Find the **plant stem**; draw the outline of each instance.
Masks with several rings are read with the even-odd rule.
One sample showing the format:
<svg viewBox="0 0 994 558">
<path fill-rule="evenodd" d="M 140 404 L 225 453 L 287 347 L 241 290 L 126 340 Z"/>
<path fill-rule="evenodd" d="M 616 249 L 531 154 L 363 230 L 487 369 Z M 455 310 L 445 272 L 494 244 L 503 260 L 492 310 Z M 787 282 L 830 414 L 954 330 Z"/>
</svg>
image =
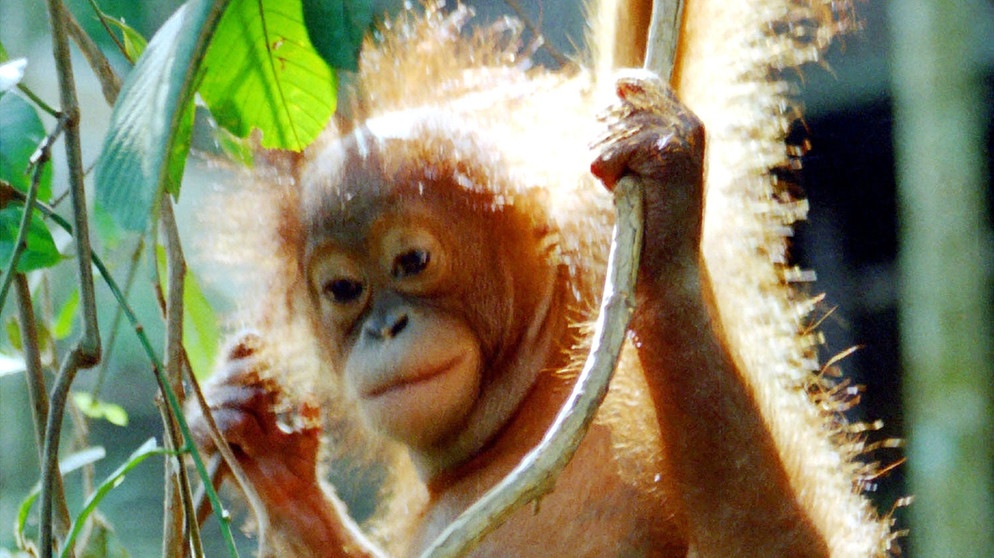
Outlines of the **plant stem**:
<svg viewBox="0 0 994 558">
<path fill-rule="evenodd" d="M 124 310 L 119 306 L 116 310 L 112 321 L 104 351 L 104 356 L 91 392 L 94 400 L 98 399 L 108 372 L 108 364 L 111 359 L 111 355 L 116 345 L 120 324 L 124 316 Z M 129 296 L 136 277 L 138 267 L 145 245 L 144 237 L 139 237 L 129 259 L 129 265 L 123 288 L 125 299 Z"/>
<path fill-rule="evenodd" d="M 69 34 L 78 46 L 101 85 L 102 93 L 108 105 L 113 105 L 122 86 L 120 78 L 100 49 L 67 9 L 64 12 Z"/>
<path fill-rule="evenodd" d="M 37 325 L 29 286 L 25 274 L 15 274 L 14 285 L 26 367 L 26 377 L 29 397 L 32 402 L 32 417 L 35 430 L 37 447 L 39 448 L 39 458 L 43 457 L 40 450 L 44 442 L 44 425 L 48 412 L 49 404 L 41 360 L 41 356 L 37 333 Z M 65 498 L 61 476 L 57 476 L 53 489 L 60 532 L 68 530 L 71 522 Z"/>
<path fill-rule="evenodd" d="M 647 50 L 644 64 L 644 68 L 655 72 L 661 77 L 668 81 L 674 67 L 681 28 L 684 0 L 655 0 L 653 4 L 651 19 L 647 40 Z"/>
<path fill-rule="evenodd" d="M 24 85 L 19 83 L 17 86 L 18 90 L 36 105 L 52 117 L 59 118 L 60 116 L 59 112 L 48 104 L 31 90 L 31 89 Z"/>
<path fill-rule="evenodd" d="M 118 48 L 119 52 L 127 56 L 126 49 L 120 38 L 116 35 L 107 23 L 108 16 L 104 13 L 95 0 L 89 0 L 89 4 L 97 16 L 102 26 L 108 35 L 113 41 Z"/>
<path fill-rule="evenodd" d="M 72 202 L 83 328 L 82 336 L 64 360 L 54 385 L 46 424 L 41 483 L 40 551 L 42 558 L 51 556 L 53 551 L 52 520 L 53 492 L 58 472 L 58 456 L 59 440 L 64 410 L 70 387 L 79 369 L 92 367 L 100 361 L 100 344 L 93 281 L 79 127 L 79 109 L 75 88 L 68 38 L 66 9 L 61 0 L 47 0 L 54 54 L 59 83 L 61 110 L 65 120 L 65 144 L 69 177 L 69 189 Z"/>
<path fill-rule="evenodd" d="M 79 365 L 88 369 L 100 361 L 101 346 L 97 318 L 91 259 L 91 250 L 85 193 L 79 124 L 79 109 L 73 74 L 66 21 L 66 9 L 61 0 L 46 0 L 52 28 L 52 38 L 60 90 L 61 113 L 65 115 L 64 139 L 69 173 L 69 187 L 72 204 L 80 290 L 83 330 L 78 346 Z"/>
<path fill-rule="evenodd" d="M 17 270 L 19 259 L 28 246 L 26 240 L 36 199 L 42 165 L 37 165 L 34 170 L 32 180 L 27 193 L 21 219 L 16 237 L 12 254 L 0 280 L 0 308 L 4 307 L 10 286 L 16 276 L 20 275 Z"/>
<path fill-rule="evenodd" d="M 163 194 L 159 215 L 165 239 L 168 291 L 161 308 L 166 322 L 166 358 L 165 379 L 175 393 L 183 395 L 182 379 L 185 356 L 183 345 L 183 310 L 185 279 L 187 270 L 171 200 L 167 194 Z M 183 538 L 185 512 L 186 523 L 194 528 L 189 533 L 195 535 L 199 529 L 189 481 L 186 470 L 175 457 L 174 466 L 166 468 L 166 483 L 163 550 L 166 556 L 180 555 Z M 181 444 L 182 438 L 178 433 L 175 419 L 165 412 L 163 418 L 170 436 L 170 442 L 175 448 Z M 203 556 L 203 550 L 198 536 L 190 536 L 197 557 Z M 181 499 L 182 509 L 176 506 L 176 499 Z M 162 282 L 157 280 L 155 285 L 160 286 Z"/>
<path fill-rule="evenodd" d="M 207 495 L 219 523 L 222 536 L 225 541 L 229 556 L 238 556 L 230 528 L 231 521 L 221 504 L 220 499 L 211 481 L 211 475 L 197 449 L 188 425 L 182 412 L 178 399 L 167 384 L 161 381 L 161 376 L 164 366 L 151 344 L 140 322 L 108 268 L 98 256 L 91 253 L 92 263 L 97 269 L 134 330 L 143 350 L 153 365 L 153 371 L 160 383 L 165 389 L 164 395 L 171 412 L 175 415 L 185 444 L 181 450 L 190 454 L 199 476 L 204 483 Z M 69 234 L 73 233 L 73 226 L 47 205 L 39 202 L 35 205 L 46 216 Z M 23 201 L 25 194 L 8 187 L 1 181 L 4 188 L 2 194 Z M 194 379 L 191 371 L 187 370 L 188 377 Z M 198 397 L 203 405 L 202 396 Z M 254 499 L 258 501 L 257 494 Z"/>
</svg>

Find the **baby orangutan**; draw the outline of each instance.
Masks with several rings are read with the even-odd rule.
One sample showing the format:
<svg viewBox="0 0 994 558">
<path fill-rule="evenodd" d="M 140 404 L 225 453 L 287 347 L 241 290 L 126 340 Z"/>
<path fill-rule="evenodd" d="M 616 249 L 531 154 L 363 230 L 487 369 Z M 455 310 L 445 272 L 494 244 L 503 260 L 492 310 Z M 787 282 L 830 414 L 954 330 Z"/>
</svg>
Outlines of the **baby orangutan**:
<svg viewBox="0 0 994 558">
<path fill-rule="evenodd" d="M 700 121 L 656 75 L 632 70 L 617 77 L 614 99 L 599 121 L 588 111 L 590 92 L 558 75 L 524 73 L 486 66 L 443 76 L 441 59 L 404 73 L 411 60 L 389 64 L 390 56 L 418 56 L 415 47 L 391 51 L 389 45 L 365 60 L 359 83 L 375 112 L 311 149 L 294 172 L 294 182 L 276 202 L 279 271 L 274 272 L 259 329 L 237 338 L 206 389 L 212 416 L 267 511 L 271 555 L 355 557 L 420 554 L 450 522 L 506 475 L 543 436 L 570 392 L 587 335 L 582 326 L 595 317 L 613 220 L 609 192 L 622 177 L 633 174 L 644 186 L 644 236 L 629 349 L 619 365 L 616 391 L 548 495 L 535 507 L 521 509 L 471 552 L 476 557 L 549 556 L 681 556 L 714 557 L 829 556 L 860 535 L 822 532 L 816 519 L 825 512 L 799 496 L 795 460 L 784 459 L 723 331 L 701 249 L 704 202 L 705 131 Z M 318 416 L 339 411 L 308 403 L 297 406 L 304 426 L 287 427 L 283 356 L 299 345 L 266 316 L 282 313 L 307 324 L 307 340 L 321 357 L 316 383 L 337 385 L 371 435 L 402 444 L 425 493 L 423 505 L 405 512 L 412 525 L 363 533 L 318 473 L 324 433 Z M 192 408 L 190 420 L 203 447 L 212 448 L 204 416 Z M 371 95 L 368 83 L 394 80 Z M 456 42 L 459 34 L 436 33 Z"/>
</svg>

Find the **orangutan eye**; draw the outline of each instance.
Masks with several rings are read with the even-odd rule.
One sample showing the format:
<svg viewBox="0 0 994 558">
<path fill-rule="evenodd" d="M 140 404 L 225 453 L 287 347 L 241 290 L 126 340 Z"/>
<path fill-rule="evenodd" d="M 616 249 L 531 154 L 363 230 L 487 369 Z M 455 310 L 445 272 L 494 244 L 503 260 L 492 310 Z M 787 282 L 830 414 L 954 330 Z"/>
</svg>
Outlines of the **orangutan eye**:
<svg viewBox="0 0 994 558">
<path fill-rule="evenodd" d="M 322 291 L 325 297 L 329 298 L 340 304 L 348 304 L 354 302 L 360 298 L 364 291 L 364 287 L 363 283 L 357 280 L 346 278 L 337 278 L 331 280 L 324 284 Z"/>
<path fill-rule="evenodd" d="M 397 256 L 394 261 L 391 272 L 393 277 L 399 279 L 416 275 L 423 271 L 427 267 L 431 260 L 431 254 L 426 250 L 414 249 L 405 252 Z"/>
</svg>

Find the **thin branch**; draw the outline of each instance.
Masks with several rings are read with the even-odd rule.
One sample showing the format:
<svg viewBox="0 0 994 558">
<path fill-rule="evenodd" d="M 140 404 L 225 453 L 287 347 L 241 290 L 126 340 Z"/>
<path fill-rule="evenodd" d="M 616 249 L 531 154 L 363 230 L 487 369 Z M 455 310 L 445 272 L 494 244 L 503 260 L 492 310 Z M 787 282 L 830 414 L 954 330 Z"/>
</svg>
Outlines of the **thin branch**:
<svg viewBox="0 0 994 558">
<path fill-rule="evenodd" d="M 0 308 L 4 308 L 9 289 L 15 277 L 19 275 L 17 268 L 20 258 L 27 247 L 27 236 L 31 221 L 34 206 L 37 198 L 38 185 L 42 166 L 37 166 L 34 171 L 32 181 L 29 187 L 24 207 L 11 256 L 3 272 L 3 276 L 0 282 Z"/>
<path fill-rule="evenodd" d="M 174 388 L 178 392 L 182 386 L 182 377 L 185 373 L 207 420 L 211 435 L 220 454 L 226 461 L 226 467 L 219 466 L 213 459 L 209 468 L 211 485 L 216 489 L 215 479 L 227 472 L 231 472 L 242 490 L 255 515 L 258 526 L 259 556 L 263 555 L 269 519 L 261 500 L 235 459 L 234 455 L 216 427 L 197 380 L 192 372 L 185 349 L 182 344 L 183 324 L 183 299 L 186 271 L 186 264 L 169 195 L 165 195 L 160 208 L 160 216 L 165 234 L 166 255 L 168 270 L 168 295 L 163 297 L 160 288 L 156 289 L 161 309 L 167 321 L 167 366 L 174 365 L 176 369 L 167 369 Z M 195 546 L 195 552 L 200 541 L 197 535 L 201 518 L 202 500 L 190 498 L 189 481 L 185 480 L 184 502 L 191 538 Z M 201 547 L 199 556 L 204 554 Z M 157 287 L 162 283 L 156 280 Z"/>
<path fill-rule="evenodd" d="M 85 193 L 79 122 L 79 107 L 76 93 L 69 46 L 66 19 L 68 12 L 61 0 L 46 0 L 52 28 L 53 48 L 58 74 L 62 111 L 66 118 L 64 142 L 69 173 L 69 186 L 72 205 L 77 254 L 83 328 L 81 339 L 78 345 L 81 365 L 87 368 L 99 363 L 101 346 L 97 324 L 96 306 L 91 261 L 91 250 Z"/>
<path fill-rule="evenodd" d="M 40 448 L 44 438 L 44 421 L 48 411 L 48 398 L 41 360 L 40 347 L 37 334 L 37 325 L 30 291 L 26 277 L 22 274 L 17 274 L 14 282 L 16 299 L 18 306 L 18 316 L 21 333 L 21 341 L 25 358 L 27 384 L 29 396 L 32 402 L 32 412 L 37 443 Z"/>
<path fill-rule="evenodd" d="M 189 488 L 190 487 L 185 468 L 180 459 L 181 454 L 174 450 L 182 446 L 182 435 L 179 431 L 176 421 L 171 415 L 168 405 L 160 405 L 159 409 L 167 436 L 167 447 L 171 450 L 164 465 L 165 485 L 162 556 L 184 556 L 184 516 L 191 518 L 189 523 L 195 525 L 196 514 Z M 203 558 L 204 554 L 201 542 L 198 537 L 190 539 L 194 547 L 196 557 Z M 160 384 L 160 391 L 165 391 L 165 387 Z M 177 500 L 183 506 L 176 506 Z M 156 381 L 161 381 L 158 375 Z"/>
<path fill-rule="evenodd" d="M 32 402 L 32 415 L 37 445 L 39 449 L 39 458 L 43 458 L 41 450 L 44 440 L 44 425 L 48 412 L 49 404 L 41 360 L 41 355 L 37 332 L 37 325 L 29 286 L 25 274 L 16 274 L 14 284 L 23 349 L 26 367 L 26 376 L 29 397 Z M 53 492 L 60 531 L 67 531 L 71 523 L 61 476 L 57 476 Z"/>
<path fill-rule="evenodd" d="M 177 420 L 184 442 L 183 451 L 189 453 L 199 476 L 205 484 L 207 495 L 220 525 L 220 529 L 230 556 L 238 556 L 230 529 L 230 519 L 224 510 L 216 491 L 211 483 L 211 477 L 196 446 L 176 396 L 169 385 L 162 380 L 163 363 L 156 353 L 139 320 L 104 262 L 95 254 L 91 253 L 92 263 L 98 270 L 118 304 L 123 310 L 136 335 L 143 350 L 153 366 L 153 371 L 159 384 L 163 388 L 166 401 Z M 39 202 L 35 206 L 47 217 L 71 235 L 74 227 L 47 205 Z M 22 201 L 25 195 L 21 192 L 5 187 L 3 194 Z M 186 370 L 191 378 L 193 374 Z"/>
<path fill-rule="evenodd" d="M 64 7 L 64 14 L 69 34 L 80 49 L 101 85 L 102 92 L 107 104 L 113 106 L 122 86 L 121 79 L 114 70 L 109 61 L 93 40 L 79 24 L 68 9 Z"/>
<path fill-rule="evenodd" d="M 68 354 L 59 370 L 51 396 L 49 410 L 46 423 L 42 458 L 40 540 L 40 557 L 51 557 L 54 550 L 54 540 L 52 530 L 52 512 L 55 487 L 58 482 L 54 479 L 62 477 L 58 467 L 58 451 L 64 412 L 71 386 L 77 372 L 84 363 L 81 349 L 78 344 Z"/>
<path fill-rule="evenodd" d="M 89 4 L 97 16 L 104 30 L 113 41 L 118 48 L 119 52 L 127 56 L 126 48 L 121 40 L 113 31 L 107 23 L 108 16 L 98 5 L 95 0 L 89 0 Z"/>
<path fill-rule="evenodd" d="M 29 88 L 22 83 L 18 83 L 17 87 L 21 92 L 23 94 L 36 105 L 49 115 L 56 118 L 60 118 L 60 112 L 49 105 Z"/>
<path fill-rule="evenodd" d="M 98 370 L 92 391 L 93 400 L 98 400 L 104 382 L 106 378 L 112 353 L 116 345 L 120 325 L 124 315 L 123 309 L 119 306 L 115 311 L 105 346 L 104 357 Z M 136 277 L 139 264 L 145 245 L 144 236 L 138 238 L 129 260 L 129 265 L 123 288 L 125 299 L 129 296 Z"/>
<path fill-rule="evenodd" d="M 157 253 L 153 253 L 153 263 L 155 291 L 166 326 L 165 338 L 164 379 L 177 394 L 182 404 L 182 385 L 179 381 L 181 360 L 178 355 L 182 348 L 182 337 L 183 279 L 185 275 L 185 263 L 177 253 L 175 231 L 167 225 L 167 214 L 171 215 L 171 201 L 163 194 L 159 214 L 160 227 L 166 231 L 165 247 L 167 254 L 167 294 L 163 296 L 162 288 L 163 282 Z M 176 460 L 169 460 L 164 468 L 165 480 L 163 510 L 163 556 L 180 556 L 183 552 L 183 517 L 179 471 L 183 468 Z M 180 443 L 175 422 L 166 409 L 161 409 L 165 429 L 168 435 L 167 444 L 173 448 L 179 447 Z M 159 241 L 153 238 L 153 246 L 158 246 Z"/>
<path fill-rule="evenodd" d="M 661 78 L 670 78 L 675 64 L 675 60 L 683 16 L 684 0 L 654 0 L 653 5 L 647 41 L 647 50 L 644 64 L 644 68 L 656 72 Z"/>
<path fill-rule="evenodd" d="M 208 466 L 212 485 L 215 489 L 219 489 L 225 478 L 230 472 L 223 455 L 219 453 L 211 456 Z M 200 487 L 195 495 L 196 515 L 198 524 L 202 525 L 210 517 L 211 511 L 210 503 L 206 498 L 206 491 L 204 487 Z M 205 417 L 211 416 L 205 413 Z M 206 407 L 206 400 L 203 405 Z M 264 556 L 261 552 L 259 555 Z"/>
<path fill-rule="evenodd" d="M 201 412 L 207 423 L 209 432 L 218 454 L 211 459 L 209 468 L 212 489 L 216 490 L 221 484 L 227 474 L 231 473 L 252 510 L 258 524 L 257 532 L 258 542 L 258 556 L 264 556 L 270 519 L 261 498 L 236 458 L 230 446 L 220 433 L 212 413 L 197 379 L 187 365 L 185 369 L 188 382 L 199 406 Z M 201 525 L 208 515 L 210 502 L 205 502 L 202 494 L 198 494 L 196 500 L 197 520 Z M 209 494 L 204 486 L 204 493 Z"/>
<path fill-rule="evenodd" d="M 160 207 L 160 222 L 165 233 L 166 261 L 168 273 L 168 294 L 161 308 L 166 322 L 166 378 L 174 392 L 183 397 L 183 365 L 185 361 L 185 352 L 183 346 L 183 310 L 185 279 L 187 270 L 171 201 L 168 194 L 163 194 L 163 202 Z M 175 506 L 174 497 L 180 497 L 186 517 L 186 523 L 196 527 L 196 513 L 187 472 L 178 459 L 174 461 L 175 469 L 167 480 L 171 487 L 167 487 L 165 506 L 163 550 L 166 556 L 181 556 L 184 527 L 184 514 L 170 508 Z M 164 412 L 164 418 L 174 446 L 178 446 L 181 440 L 174 417 Z M 201 542 L 198 537 L 191 537 L 196 557 L 203 557 Z M 161 285 L 161 281 L 156 280 L 156 286 Z"/>
</svg>

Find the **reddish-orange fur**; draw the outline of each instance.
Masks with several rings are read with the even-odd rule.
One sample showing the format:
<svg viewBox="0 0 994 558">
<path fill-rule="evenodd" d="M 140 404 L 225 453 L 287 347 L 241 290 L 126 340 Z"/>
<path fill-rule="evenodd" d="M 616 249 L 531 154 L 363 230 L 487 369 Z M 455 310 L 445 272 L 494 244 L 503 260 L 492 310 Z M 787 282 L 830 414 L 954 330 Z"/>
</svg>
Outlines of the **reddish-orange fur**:
<svg viewBox="0 0 994 558">
<path fill-rule="evenodd" d="M 601 81 L 584 74 L 523 73 L 507 63 L 513 52 L 498 47 L 499 35 L 462 40 L 456 20 L 435 15 L 405 27 L 365 55 L 359 88 L 367 121 L 328 137 L 292 169 L 293 181 L 267 189 L 263 220 L 273 232 L 270 244 L 253 244 L 253 249 L 273 254 L 266 301 L 252 319 L 259 332 L 244 338 L 209 387 L 215 418 L 266 506 L 273 553 L 324 556 L 373 556 L 379 552 L 347 517 L 340 502 L 322 488 L 315 470 L 321 431 L 309 422 L 291 431 L 278 428 L 288 400 L 316 386 L 323 391 L 300 409 L 311 414 L 315 398 L 337 428 L 360 408 L 371 424 L 409 449 L 395 464 L 419 472 L 421 487 L 395 497 L 372 537 L 395 553 L 414 556 L 463 510 L 514 467 L 544 434 L 571 387 L 573 364 L 597 300 L 611 216 L 608 194 L 585 172 L 588 164 L 609 188 L 625 173 L 646 179 L 646 239 L 640 269 L 633 334 L 605 409 L 552 491 L 536 509 L 521 510 L 475 549 L 473 556 L 684 556 L 842 556 L 864 524 L 879 537 L 863 555 L 884 552 L 888 529 L 872 515 L 856 518 L 850 533 L 825 532 L 827 506 L 811 505 L 809 482 L 770 425 L 762 390 L 755 387 L 726 331 L 702 248 L 705 137 L 698 121 L 660 84 L 643 75 L 623 78 L 604 124 L 594 122 L 592 92 Z M 415 383 L 413 395 L 400 389 L 399 405 L 384 413 L 362 393 L 377 354 L 362 347 L 370 319 L 383 331 L 421 335 L 427 353 L 413 360 L 451 361 L 448 348 L 431 346 L 431 338 L 452 333 L 456 354 L 481 354 L 479 368 L 440 372 L 445 389 Z M 408 284 L 382 273 L 380 252 L 395 244 L 393 230 L 428 236 L 447 266 L 425 283 Z M 328 302 L 322 288 L 342 278 L 362 277 L 364 291 L 353 300 Z M 424 417 L 437 409 L 457 418 L 436 424 Z M 465 393 L 475 393 L 471 409 L 451 402 Z M 394 453 L 374 432 L 360 438 Z M 600 137 L 596 151 L 588 154 L 586 143 Z M 409 350 L 397 361 L 406 369 Z"/>
</svg>

